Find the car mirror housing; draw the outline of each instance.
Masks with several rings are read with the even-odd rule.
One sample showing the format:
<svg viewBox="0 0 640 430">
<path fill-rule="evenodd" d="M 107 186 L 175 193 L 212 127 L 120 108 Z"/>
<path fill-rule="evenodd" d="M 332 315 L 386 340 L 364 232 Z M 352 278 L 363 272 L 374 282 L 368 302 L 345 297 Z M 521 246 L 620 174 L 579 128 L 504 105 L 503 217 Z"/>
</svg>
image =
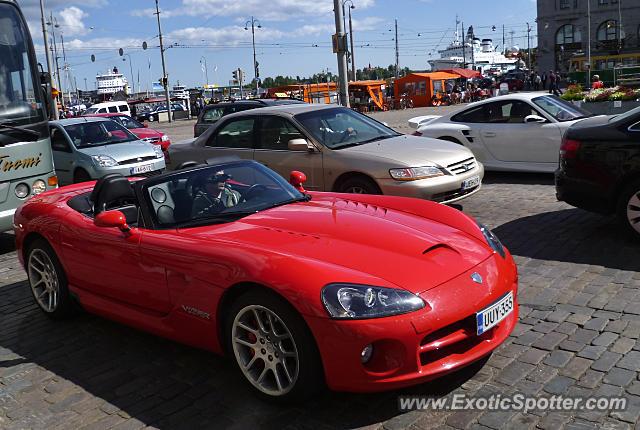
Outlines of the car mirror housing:
<svg viewBox="0 0 640 430">
<path fill-rule="evenodd" d="M 548 121 L 544 118 L 540 116 L 536 115 L 529 115 L 524 118 L 524 123 L 544 123 Z"/>
<path fill-rule="evenodd" d="M 148 121 L 144 121 L 143 123 L 143 127 L 146 128 L 150 127 L 149 126 L 149 125 Z"/>
<path fill-rule="evenodd" d="M 109 211 L 104 211 L 99 213 L 95 216 L 94 223 L 97 227 L 117 227 L 124 233 L 130 232 L 130 228 L 126 222 L 126 218 L 122 212 L 117 210 L 111 210 Z"/>
<path fill-rule="evenodd" d="M 306 176 L 303 172 L 297 171 L 292 171 L 290 174 L 290 184 L 294 186 L 297 190 L 304 193 L 305 191 L 303 184 L 307 180 Z"/>
<path fill-rule="evenodd" d="M 313 148 L 306 139 L 303 139 L 299 138 L 297 139 L 293 139 L 289 140 L 287 145 L 289 150 L 294 151 L 311 151 L 314 149 Z"/>
</svg>

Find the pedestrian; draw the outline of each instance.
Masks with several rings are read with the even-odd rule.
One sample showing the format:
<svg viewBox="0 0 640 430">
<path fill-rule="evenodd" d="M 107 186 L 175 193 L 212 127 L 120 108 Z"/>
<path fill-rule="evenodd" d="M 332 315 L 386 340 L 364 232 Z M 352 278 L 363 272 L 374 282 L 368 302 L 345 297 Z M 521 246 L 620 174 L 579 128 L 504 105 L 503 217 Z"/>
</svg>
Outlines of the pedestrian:
<svg viewBox="0 0 640 430">
<path fill-rule="evenodd" d="M 551 94 L 558 95 L 557 82 L 557 78 L 556 74 L 552 71 L 550 71 L 549 74 L 549 91 L 548 89 L 549 94 Z"/>
<path fill-rule="evenodd" d="M 539 91 L 542 81 L 540 76 L 536 71 L 534 79 L 534 87 L 535 91 Z"/>
<path fill-rule="evenodd" d="M 559 95 L 558 96 L 563 94 L 561 87 L 562 82 L 563 78 L 561 73 L 560 71 L 556 71 L 556 93 L 553 94 L 557 95 Z"/>
<path fill-rule="evenodd" d="M 592 84 L 592 89 L 600 89 L 604 88 L 604 84 L 600 79 L 599 75 L 595 74 L 597 75 L 593 75 L 592 79 L 593 83 Z"/>
<path fill-rule="evenodd" d="M 547 76 L 546 72 L 543 72 L 542 76 L 541 77 L 542 88 L 541 88 L 543 91 L 546 90 Z"/>
</svg>

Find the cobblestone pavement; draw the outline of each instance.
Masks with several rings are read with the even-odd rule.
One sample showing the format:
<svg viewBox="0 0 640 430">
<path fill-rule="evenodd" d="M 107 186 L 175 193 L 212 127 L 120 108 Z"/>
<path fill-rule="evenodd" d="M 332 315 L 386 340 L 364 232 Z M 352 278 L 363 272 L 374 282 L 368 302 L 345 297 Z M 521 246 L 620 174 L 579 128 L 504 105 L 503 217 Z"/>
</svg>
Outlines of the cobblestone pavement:
<svg viewBox="0 0 640 430">
<path fill-rule="evenodd" d="M 482 191 L 463 202 L 464 210 L 492 227 L 514 254 L 520 270 L 520 322 L 511 337 L 487 360 L 441 380 L 397 392 L 365 395 L 326 393 L 309 403 L 292 407 L 277 406 L 257 400 L 232 369 L 231 363 L 214 355 L 164 340 L 88 314 L 66 322 L 51 322 L 35 307 L 17 260 L 10 235 L 0 235 L 0 429 L 135 429 L 149 426 L 164 429 L 228 428 L 241 429 L 265 428 L 318 429 L 364 427 L 370 429 L 489 428 L 595 429 L 599 428 L 640 429 L 640 383 L 638 376 L 640 361 L 640 245 L 631 241 L 612 219 L 590 214 L 556 201 L 550 176 L 488 174 Z M 522 393 L 534 395 L 626 395 L 630 405 L 624 412 L 552 412 L 426 411 L 398 412 L 397 394 L 419 394 L 439 397 L 451 393 L 465 393 L 473 395 Z"/>
</svg>

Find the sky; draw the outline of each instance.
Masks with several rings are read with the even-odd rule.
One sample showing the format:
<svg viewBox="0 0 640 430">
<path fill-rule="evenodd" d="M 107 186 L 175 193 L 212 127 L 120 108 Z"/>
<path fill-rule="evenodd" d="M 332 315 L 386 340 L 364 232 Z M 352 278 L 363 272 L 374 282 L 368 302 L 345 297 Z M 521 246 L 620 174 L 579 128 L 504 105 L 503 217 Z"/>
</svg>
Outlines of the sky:
<svg viewBox="0 0 640 430">
<path fill-rule="evenodd" d="M 331 36 L 336 31 L 332 0 L 159 0 L 166 65 L 170 86 L 178 82 L 189 87 L 211 84 L 228 85 L 234 69 L 241 68 L 249 78 L 253 78 L 253 57 L 250 20 L 256 18 L 255 43 L 261 78 L 279 75 L 308 76 L 325 71 L 337 73 L 336 55 L 332 53 Z M 445 48 L 453 39 L 457 19 L 466 27 L 473 25 L 476 37 L 492 38 L 501 50 L 503 24 L 505 28 L 507 46 L 527 47 L 527 21 L 531 26 L 531 47 L 536 45 L 536 0 L 459 0 L 455 1 L 423 0 L 351 0 L 355 8 L 351 8 L 356 68 L 395 64 L 395 42 L 394 19 L 398 24 L 399 66 L 417 70 L 428 70 L 428 59 L 439 57 L 437 50 Z M 95 75 L 117 66 L 139 90 L 144 90 L 163 75 L 154 0 L 44 0 L 46 16 L 53 14 L 58 45 L 64 39 L 66 62 L 79 88 L 95 89 Z M 39 59 L 46 69 L 39 0 L 17 0 L 26 15 Z M 148 50 L 142 50 L 143 41 L 147 43 Z M 124 56 L 119 56 L 119 48 L 123 48 Z M 60 68 L 65 61 L 60 57 Z"/>
</svg>

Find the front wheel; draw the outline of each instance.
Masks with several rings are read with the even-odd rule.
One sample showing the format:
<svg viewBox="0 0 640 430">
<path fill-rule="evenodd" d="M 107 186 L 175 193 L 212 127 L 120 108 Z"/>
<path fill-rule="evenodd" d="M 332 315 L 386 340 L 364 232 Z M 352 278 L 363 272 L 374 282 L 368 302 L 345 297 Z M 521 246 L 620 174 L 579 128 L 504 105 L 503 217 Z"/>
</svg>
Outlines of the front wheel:
<svg viewBox="0 0 640 430">
<path fill-rule="evenodd" d="M 66 275 L 54 251 L 45 240 L 41 239 L 35 241 L 27 251 L 26 260 L 28 278 L 33 296 L 37 304 L 46 315 L 55 319 L 61 319 L 70 316 L 74 311 L 72 299 L 68 291 Z"/>
<path fill-rule="evenodd" d="M 233 304 L 226 322 L 227 343 L 228 351 L 232 353 L 238 368 L 257 394 L 267 399 L 284 402 L 304 400 L 314 394 L 321 384 L 322 368 L 317 350 L 312 336 L 302 318 L 291 306 L 282 299 L 267 292 L 254 290 L 243 295 Z"/>
<path fill-rule="evenodd" d="M 343 193 L 366 194 L 381 194 L 379 187 L 371 180 L 365 177 L 352 177 L 343 182 L 340 186 L 338 191 Z"/>
<path fill-rule="evenodd" d="M 628 232 L 632 234 L 636 239 L 640 239 L 640 179 L 627 186 L 621 195 L 618 207 L 618 215 L 623 224 L 626 226 Z"/>
</svg>

